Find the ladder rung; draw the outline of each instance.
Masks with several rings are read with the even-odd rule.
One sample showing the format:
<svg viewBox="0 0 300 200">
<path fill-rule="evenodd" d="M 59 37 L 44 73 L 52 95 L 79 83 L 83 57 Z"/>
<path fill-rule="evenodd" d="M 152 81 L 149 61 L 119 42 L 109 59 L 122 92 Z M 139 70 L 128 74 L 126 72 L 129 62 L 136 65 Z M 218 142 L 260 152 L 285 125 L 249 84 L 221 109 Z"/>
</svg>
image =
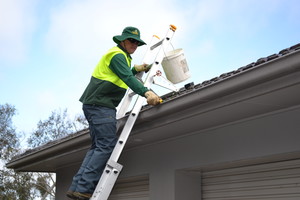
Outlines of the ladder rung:
<svg viewBox="0 0 300 200">
<path fill-rule="evenodd" d="M 158 42 L 152 46 L 151 45 L 150 50 L 154 50 L 155 48 L 159 46 L 163 43 L 164 39 L 162 39 L 162 40 Z"/>
<path fill-rule="evenodd" d="M 113 168 L 119 171 L 121 171 L 123 166 L 120 164 L 110 159 L 109 159 L 107 163 L 107 165 L 108 165 Z"/>
<path fill-rule="evenodd" d="M 132 91 L 132 92 L 128 94 L 129 96 L 130 97 L 134 96 L 136 93 Z"/>
</svg>

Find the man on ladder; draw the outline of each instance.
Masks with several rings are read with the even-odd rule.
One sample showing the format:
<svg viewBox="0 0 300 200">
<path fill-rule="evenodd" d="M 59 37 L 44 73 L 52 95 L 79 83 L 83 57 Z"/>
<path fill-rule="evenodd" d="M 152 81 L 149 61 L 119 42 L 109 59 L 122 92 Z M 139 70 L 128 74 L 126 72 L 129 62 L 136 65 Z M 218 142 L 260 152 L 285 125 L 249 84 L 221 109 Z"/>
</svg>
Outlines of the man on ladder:
<svg viewBox="0 0 300 200">
<path fill-rule="evenodd" d="M 131 70 L 131 58 L 130 54 L 133 54 L 138 47 L 146 44 L 140 37 L 140 31 L 134 27 L 126 27 L 123 31 L 121 35 L 114 36 L 113 41 L 118 45 L 112 48 L 101 58 L 92 75 L 91 79 L 80 100 L 83 104 L 83 108 L 84 114 L 88 122 L 92 144 L 84 159 L 80 168 L 74 178 L 67 194 L 68 198 L 79 200 L 86 200 L 90 199 L 93 193 L 108 160 L 117 142 L 116 127 L 116 108 L 122 99 L 128 87 L 133 90 L 136 94 L 147 98 L 147 103 L 151 105 L 156 105 L 160 103 L 160 98 L 154 93 L 148 89 L 133 76 L 139 72 L 149 71 L 149 65 L 145 64 L 139 65 L 135 65 Z"/>
</svg>

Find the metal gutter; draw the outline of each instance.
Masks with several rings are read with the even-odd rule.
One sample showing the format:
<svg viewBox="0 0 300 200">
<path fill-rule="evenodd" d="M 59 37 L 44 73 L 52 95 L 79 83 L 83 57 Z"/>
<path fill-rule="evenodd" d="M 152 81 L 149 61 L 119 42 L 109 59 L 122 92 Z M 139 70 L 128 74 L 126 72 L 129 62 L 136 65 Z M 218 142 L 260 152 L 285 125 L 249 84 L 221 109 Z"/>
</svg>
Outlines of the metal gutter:
<svg viewBox="0 0 300 200">
<path fill-rule="evenodd" d="M 299 51 L 295 51 L 287 55 L 282 56 L 269 62 L 263 63 L 254 67 L 249 68 L 240 72 L 234 74 L 229 77 L 216 80 L 208 85 L 197 85 L 192 89 L 188 91 L 185 90 L 183 94 L 174 94 L 170 96 L 166 95 L 165 97 L 162 97 L 166 102 L 161 105 L 154 107 L 146 106 L 144 110 L 142 110 L 136 124 L 137 125 L 146 121 L 156 120 L 161 117 L 169 115 L 175 112 L 180 112 L 183 110 L 190 108 L 194 105 L 202 104 L 215 99 L 220 98 L 225 96 L 245 89 L 258 84 L 290 74 L 294 72 L 300 71 L 300 48 Z M 119 122 L 122 127 L 126 121 L 126 118 L 121 118 Z"/>
<path fill-rule="evenodd" d="M 56 156 L 56 155 L 64 153 L 64 152 L 73 151 L 73 150 L 83 146 L 89 146 L 90 142 L 89 134 L 87 133 L 90 132 L 86 129 L 66 137 L 60 140 L 57 140 L 53 142 L 50 142 L 38 148 L 31 150 L 29 150 L 22 154 L 16 157 L 8 163 L 6 165 L 7 168 L 12 168 L 16 169 L 25 165 L 30 165 L 36 162 L 41 162 L 45 159 L 47 158 Z"/>
</svg>

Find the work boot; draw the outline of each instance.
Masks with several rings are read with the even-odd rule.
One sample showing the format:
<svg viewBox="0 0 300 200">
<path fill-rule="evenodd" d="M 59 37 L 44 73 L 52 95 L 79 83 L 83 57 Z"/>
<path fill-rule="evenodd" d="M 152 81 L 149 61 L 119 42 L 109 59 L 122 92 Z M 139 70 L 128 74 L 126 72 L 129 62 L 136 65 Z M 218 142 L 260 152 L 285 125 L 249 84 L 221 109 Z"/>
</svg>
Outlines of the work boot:
<svg viewBox="0 0 300 200">
<path fill-rule="evenodd" d="M 74 195 L 74 191 L 67 191 L 66 196 L 72 199 L 76 199 L 76 197 Z"/>
<path fill-rule="evenodd" d="M 73 195 L 74 196 L 76 200 L 89 200 L 92 196 L 92 194 L 86 193 L 74 192 Z"/>
</svg>

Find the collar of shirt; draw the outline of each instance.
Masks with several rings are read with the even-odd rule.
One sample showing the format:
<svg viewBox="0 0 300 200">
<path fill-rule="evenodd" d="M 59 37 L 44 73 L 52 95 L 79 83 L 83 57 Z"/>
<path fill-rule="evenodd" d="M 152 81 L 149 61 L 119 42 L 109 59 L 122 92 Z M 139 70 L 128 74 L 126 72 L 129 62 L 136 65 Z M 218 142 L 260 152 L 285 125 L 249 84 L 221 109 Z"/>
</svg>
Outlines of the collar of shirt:
<svg viewBox="0 0 300 200">
<path fill-rule="evenodd" d="M 130 55 L 120 44 L 116 46 L 118 47 L 123 51 L 124 51 L 129 58 L 132 59 L 131 55 Z"/>
</svg>

